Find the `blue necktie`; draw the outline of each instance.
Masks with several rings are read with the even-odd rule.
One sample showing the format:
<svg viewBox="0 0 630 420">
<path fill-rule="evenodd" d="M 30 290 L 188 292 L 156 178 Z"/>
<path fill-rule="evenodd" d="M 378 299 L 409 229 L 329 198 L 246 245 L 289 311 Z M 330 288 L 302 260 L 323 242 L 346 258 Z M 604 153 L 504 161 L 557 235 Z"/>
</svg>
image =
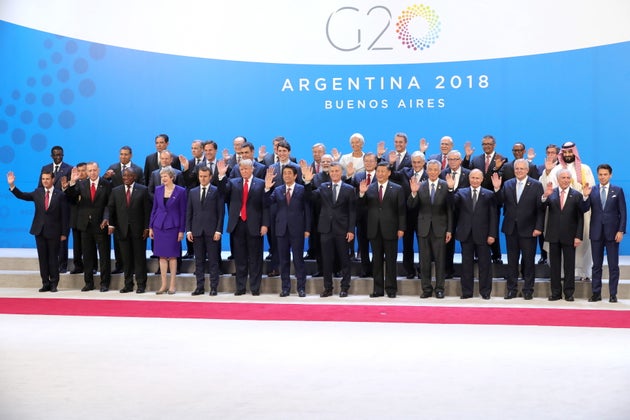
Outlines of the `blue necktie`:
<svg viewBox="0 0 630 420">
<path fill-rule="evenodd" d="M 602 209 L 605 208 L 606 200 L 607 199 L 606 186 L 601 186 L 601 195 Z"/>
<path fill-rule="evenodd" d="M 431 203 L 435 202 L 434 201 L 435 189 L 435 184 L 433 183 L 431 183 L 431 187 L 430 194 Z"/>
</svg>

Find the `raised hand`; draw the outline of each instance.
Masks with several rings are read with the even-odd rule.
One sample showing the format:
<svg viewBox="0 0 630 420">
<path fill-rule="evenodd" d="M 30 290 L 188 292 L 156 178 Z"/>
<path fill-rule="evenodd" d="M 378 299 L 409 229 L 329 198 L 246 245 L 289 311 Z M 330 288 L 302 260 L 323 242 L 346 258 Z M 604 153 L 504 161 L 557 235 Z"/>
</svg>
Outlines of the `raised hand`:
<svg viewBox="0 0 630 420">
<path fill-rule="evenodd" d="M 495 190 L 499 190 L 501 187 L 502 179 L 497 172 L 496 172 L 491 175 L 491 177 L 492 183 Z"/>
<path fill-rule="evenodd" d="M 419 149 L 422 153 L 425 153 L 427 149 L 428 151 L 429 145 L 429 144 L 424 137 L 420 140 Z"/>
<path fill-rule="evenodd" d="M 341 154 L 336 147 L 331 150 L 331 155 L 333 159 L 333 161 L 339 161 L 340 157 L 341 159 Z"/>
<path fill-rule="evenodd" d="M 419 189 L 420 184 L 416 179 L 415 177 L 411 177 L 409 181 L 410 183 L 410 188 L 412 193 L 417 193 Z"/>
<path fill-rule="evenodd" d="M 385 146 L 385 142 L 383 141 L 381 141 L 377 143 L 377 154 L 378 158 L 380 158 L 384 155 L 387 150 Z"/>
<path fill-rule="evenodd" d="M 15 180 L 15 176 L 13 171 L 9 171 L 7 174 L 7 180 L 8 184 L 12 189 L 14 186 Z"/>
<path fill-rule="evenodd" d="M 300 159 L 298 163 L 303 173 L 304 169 L 309 167 L 309 166 L 308 162 L 304 159 Z"/>
<path fill-rule="evenodd" d="M 504 158 L 501 154 L 497 153 L 495 153 L 494 161 L 495 163 L 495 170 L 497 170 L 501 168 L 503 164 L 507 161 L 507 158 Z"/>
<path fill-rule="evenodd" d="M 115 174 L 114 171 L 115 170 L 109 169 L 104 173 L 103 177 L 106 179 L 109 179 Z"/>
<path fill-rule="evenodd" d="M 300 163 L 302 174 L 303 179 L 305 183 L 311 182 L 314 176 L 313 171 L 310 165 L 306 164 L 306 166 L 302 167 L 301 162 L 307 163 L 303 160 L 301 160 Z"/>
<path fill-rule="evenodd" d="M 79 172 L 77 167 L 76 166 L 72 168 L 71 173 L 71 177 L 70 184 L 74 185 L 79 178 Z"/>
<path fill-rule="evenodd" d="M 367 182 L 367 178 L 359 183 L 359 190 L 360 194 L 364 194 L 367 192 L 369 185 Z"/>
<path fill-rule="evenodd" d="M 271 166 L 267 168 L 265 179 L 265 189 L 270 189 L 274 186 L 275 182 L 274 179 L 276 175 L 275 170 L 272 166 Z"/>
<path fill-rule="evenodd" d="M 545 159 L 545 169 L 547 173 L 548 174 L 556 165 L 555 159 L 549 157 Z"/>
<path fill-rule="evenodd" d="M 261 161 L 262 161 L 267 154 L 266 147 L 265 145 L 261 145 L 258 150 L 258 160 Z"/>
<path fill-rule="evenodd" d="M 225 161 L 228 162 L 231 156 L 231 155 L 228 149 L 226 148 L 225 147 L 222 151 L 222 156 Z"/>
<path fill-rule="evenodd" d="M 217 166 L 218 176 L 220 177 L 224 177 L 227 172 L 228 167 L 227 163 L 223 160 L 217 160 L 216 164 Z"/>
<path fill-rule="evenodd" d="M 66 176 L 62 176 L 60 179 L 60 184 L 63 190 L 67 189 L 69 185 L 69 184 L 68 180 Z"/>
<path fill-rule="evenodd" d="M 546 186 L 545 191 L 543 195 L 545 197 L 547 197 L 551 195 L 553 191 L 553 184 L 552 182 L 548 182 Z"/>
<path fill-rule="evenodd" d="M 455 176 L 451 173 L 447 173 L 445 179 L 447 183 L 448 189 L 454 189 L 455 187 Z"/>
<path fill-rule="evenodd" d="M 189 166 L 189 162 L 187 158 L 182 154 L 181 153 L 178 157 L 180 164 L 181 167 L 183 171 L 187 171 Z"/>
<path fill-rule="evenodd" d="M 473 155 L 475 149 L 472 146 L 470 141 L 466 141 L 464 144 L 465 156 L 468 157 L 472 156 L 472 153 Z"/>
<path fill-rule="evenodd" d="M 586 183 L 583 188 L 582 191 L 582 193 L 585 198 L 589 196 L 590 195 L 592 190 L 592 186 L 589 185 L 589 183 Z"/>
<path fill-rule="evenodd" d="M 391 151 L 388 156 L 389 163 L 390 165 L 394 165 L 396 163 L 397 159 L 397 152 L 393 151 Z"/>
<path fill-rule="evenodd" d="M 534 148 L 530 147 L 528 150 L 527 154 L 527 158 L 529 161 L 533 161 L 536 156 L 536 154 Z"/>
<path fill-rule="evenodd" d="M 346 176 L 349 178 L 353 176 L 355 172 L 353 163 L 351 161 L 347 164 L 346 169 Z"/>
</svg>

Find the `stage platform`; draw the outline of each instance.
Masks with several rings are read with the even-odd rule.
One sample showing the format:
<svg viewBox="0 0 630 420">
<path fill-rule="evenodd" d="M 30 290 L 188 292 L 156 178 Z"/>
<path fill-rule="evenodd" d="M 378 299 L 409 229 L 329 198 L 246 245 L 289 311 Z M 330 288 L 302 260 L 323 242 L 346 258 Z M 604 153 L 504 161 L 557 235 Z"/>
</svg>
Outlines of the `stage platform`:
<svg viewBox="0 0 630 420">
<path fill-rule="evenodd" d="M 0 289 L 9 288 L 40 288 L 41 284 L 38 269 L 38 263 L 35 249 L 15 248 L 1 248 L 0 253 Z M 219 288 L 219 294 L 232 294 L 235 290 L 234 266 L 233 261 L 227 259 L 229 253 L 223 252 L 222 271 Z M 189 292 L 195 289 L 194 260 L 183 260 L 181 273 L 178 277 L 177 291 L 182 293 Z M 369 295 L 372 291 L 373 278 L 359 278 L 360 263 L 353 263 L 353 274 L 350 295 Z M 548 265 L 536 264 L 536 273 L 535 298 L 546 298 L 550 293 Z M 620 261 L 621 279 L 618 292 L 618 299 L 630 299 L 630 256 L 621 256 Z M 398 277 L 398 296 L 418 297 L 421 293 L 419 278 L 408 279 L 404 277 Z M 493 265 L 494 277 L 492 297 L 501 298 L 505 295 L 506 283 L 504 277 L 507 266 L 503 265 Z M 61 292 L 71 290 L 78 291 L 84 285 L 83 274 L 61 274 L 59 288 Z M 323 278 L 309 276 L 317 270 L 315 261 L 307 261 L 307 270 L 309 274 L 306 291 L 308 295 L 319 295 L 323 288 Z M 455 277 L 446 281 L 445 296 L 458 298 L 462 293 L 459 279 L 460 257 L 457 253 L 455 259 Z M 148 258 L 151 253 L 147 252 L 147 262 L 149 273 L 147 288 L 148 293 L 157 290 L 160 285 L 159 275 L 152 274 L 158 269 L 158 259 Z M 280 278 L 263 276 L 261 294 L 276 294 L 280 292 Z M 591 283 L 577 281 L 575 295 L 576 300 L 588 299 L 591 294 Z M 114 274 L 109 289 L 114 292 L 123 287 L 123 274 Z M 604 284 L 602 292 L 603 300 L 608 304 L 607 266 L 604 266 Z M 401 256 L 398 261 L 398 272 L 403 273 Z M 339 278 L 335 278 L 335 293 L 339 291 Z M 296 293 L 295 278 L 292 278 L 292 293 Z M 98 286 L 100 279 L 97 273 L 94 283 Z M 206 277 L 206 291 L 209 291 L 207 275 Z M 71 254 L 68 268 L 72 268 Z M 478 293 L 476 284 L 474 293 Z"/>
</svg>

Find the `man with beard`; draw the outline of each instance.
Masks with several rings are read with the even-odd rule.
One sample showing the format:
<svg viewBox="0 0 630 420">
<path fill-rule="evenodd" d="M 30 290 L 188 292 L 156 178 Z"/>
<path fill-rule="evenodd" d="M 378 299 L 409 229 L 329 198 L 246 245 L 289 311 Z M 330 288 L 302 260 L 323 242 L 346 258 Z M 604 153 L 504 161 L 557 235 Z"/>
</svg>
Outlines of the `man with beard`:
<svg viewBox="0 0 630 420">
<path fill-rule="evenodd" d="M 540 181 L 545 187 L 550 181 L 555 189 L 558 185 L 557 180 L 557 176 L 560 170 L 567 169 L 571 174 L 571 180 L 570 187 L 581 193 L 586 185 L 593 186 L 595 182 L 594 176 L 590 167 L 581 161 L 576 145 L 571 141 L 567 141 L 562 145 L 561 152 L 558 156 L 559 163 L 556 165 L 551 159 L 547 159 L 545 166 L 545 170 L 540 177 Z M 582 241 L 576 250 L 575 254 L 575 278 L 581 281 L 589 281 L 591 276 L 592 264 L 592 259 L 590 241 Z M 584 231 L 582 237 L 589 238 L 589 233 L 591 213 L 590 210 L 584 214 Z"/>
</svg>

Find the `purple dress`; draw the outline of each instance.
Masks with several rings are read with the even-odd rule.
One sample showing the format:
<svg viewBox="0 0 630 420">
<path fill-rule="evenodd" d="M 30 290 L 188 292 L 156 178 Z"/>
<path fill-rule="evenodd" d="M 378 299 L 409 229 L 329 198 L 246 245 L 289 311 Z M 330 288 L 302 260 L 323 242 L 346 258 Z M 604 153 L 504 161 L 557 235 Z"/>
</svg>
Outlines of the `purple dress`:
<svg viewBox="0 0 630 420">
<path fill-rule="evenodd" d="M 155 190 L 153 207 L 149 226 L 153 229 L 154 237 L 154 255 L 165 258 L 177 257 L 181 257 L 181 244 L 177 239 L 180 232 L 185 232 L 185 220 L 187 199 L 186 194 L 186 190 L 182 187 L 176 185 L 170 197 L 164 197 L 164 186 L 160 185 Z"/>
</svg>

